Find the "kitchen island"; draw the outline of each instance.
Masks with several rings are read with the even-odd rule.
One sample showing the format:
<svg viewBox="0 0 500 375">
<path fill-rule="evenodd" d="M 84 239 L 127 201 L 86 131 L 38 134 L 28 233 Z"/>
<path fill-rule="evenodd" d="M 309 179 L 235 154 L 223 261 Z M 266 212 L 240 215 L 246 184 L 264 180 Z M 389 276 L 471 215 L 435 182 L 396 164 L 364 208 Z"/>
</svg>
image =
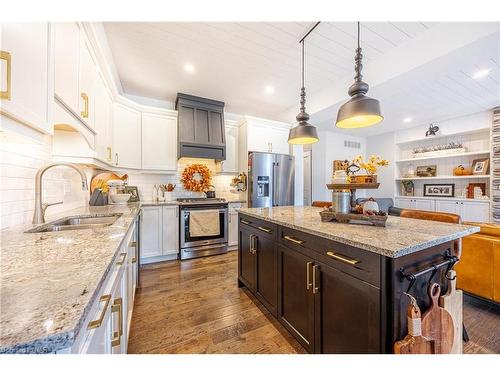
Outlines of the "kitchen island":
<svg viewBox="0 0 500 375">
<path fill-rule="evenodd" d="M 247 287 L 293 336 L 311 353 L 392 353 L 393 343 L 403 338 L 407 332 L 406 311 L 409 299 L 404 295 L 410 284 L 401 274 L 415 273 L 454 258 L 455 240 L 479 231 L 479 227 L 442 223 L 389 216 L 385 227 L 322 222 L 319 213 L 321 209 L 312 207 L 275 207 L 239 209 L 238 285 Z M 445 277 L 446 267 L 442 267 L 415 280 L 409 291 L 417 299 L 422 312 L 431 304 L 426 292 L 429 281 L 440 283 L 442 290 L 446 291 L 447 283 Z"/>
</svg>

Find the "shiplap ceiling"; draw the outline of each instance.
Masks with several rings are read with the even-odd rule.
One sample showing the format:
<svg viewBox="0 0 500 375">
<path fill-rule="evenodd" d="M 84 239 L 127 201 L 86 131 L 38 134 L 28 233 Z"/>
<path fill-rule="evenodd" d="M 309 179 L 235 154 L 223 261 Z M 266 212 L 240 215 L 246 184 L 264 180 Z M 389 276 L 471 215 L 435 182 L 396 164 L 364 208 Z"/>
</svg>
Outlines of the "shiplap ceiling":
<svg viewBox="0 0 500 375">
<path fill-rule="evenodd" d="M 124 93 L 174 102 L 177 91 L 225 101 L 228 112 L 272 118 L 293 106 L 298 105 L 300 84 L 300 39 L 314 23 L 279 23 L 185 23 L 114 22 L 104 24 L 104 28 Z M 308 97 L 343 77 L 353 76 L 353 62 L 356 45 L 356 24 L 322 22 L 306 40 L 306 87 Z M 361 23 L 361 37 L 365 64 L 380 57 L 392 49 L 431 29 L 436 24 L 419 22 L 403 23 L 367 23 Z M 183 67 L 188 62 L 195 67 L 195 74 L 186 73 Z M 265 89 L 269 84 L 276 89 L 273 95 L 266 94 Z"/>
<path fill-rule="evenodd" d="M 371 128 L 343 130 L 333 127 L 340 102 L 330 107 L 313 115 L 311 121 L 321 129 L 328 129 L 353 135 L 368 136 L 457 117 L 468 114 L 490 109 L 500 105 L 500 31 L 455 51 L 374 87 L 370 90 L 369 95 L 380 100 L 385 121 Z M 489 74 L 479 79 L 474 79 L 474 73 L 482 70 L 488 70 Z M 407 123 L 402 120 L 409 117 L 413 120 Z"/>
</svg>

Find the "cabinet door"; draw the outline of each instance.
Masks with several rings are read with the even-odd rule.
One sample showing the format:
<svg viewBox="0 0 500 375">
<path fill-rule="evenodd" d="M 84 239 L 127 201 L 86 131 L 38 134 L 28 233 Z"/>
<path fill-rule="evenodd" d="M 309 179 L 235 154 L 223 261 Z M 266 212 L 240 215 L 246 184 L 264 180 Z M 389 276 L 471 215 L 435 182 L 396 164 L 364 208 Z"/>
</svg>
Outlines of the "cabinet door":
<svg viewBox="0 0 500 375">
<path fill-rule="evenodd" d="M 460 215 L 461 213 L 461 207 L 458 201 L 444 200 L 437 200 L 435 201 L 436 211 L 439 212 L 443 212 L 456 214 Z"/>
<path fill-rule="evenodd" d="M 88 46 L 82 33 L 81 32 L 80 43 L 79 77 L 79 109 L 78 114 L 81 118 L 90 128 L 94 129 L 95 107 L 95 84 L 97 72 L 96 64 L 91 54 Z"/>
<path fill-rule="evenodd" d="M 112 296 L 109 294 L 100 297 L 98 301 L 94 302 L 97 304 L 97 308 L 91 312 L 91 318 L 93 322 L 99 322 L 98 325 L 90 326 L 82 328 L 88 330 L 88 334 L 78 354 L 111 354 L 111 300 Z"/>
<path fill-rule="evenodd" d="M 44 132 L 52 133 L 52 124 L 50 120 L 49 110 L 52 102 L 52 93 L 48 94 L 53 88 L 49 81 L 50 72 L 49 58 L 50 28 L 48 23 L 2 23 L 0 44 L 2 52 L 0 59 L 0 90 L 4 94 L 0 96 L 1 110 L 16 119 Z M 48 102 L 50 98 L 50 107 Z"/>
<path fill-rule="evenodd" d="M 176 254 L 179 253 L 179 216 L 178 212 L 179 208 L 176 206 L 163 206 L 162 209 L 163 218 L 162 231 L 163 240 L 162 255 Z"/>
<path fill-rule="evenodd" d="M 395 200 L 395 207 L 405 209 L 410 209 L 414 208 L 413 205 L 413 199 L 409 199 L 403 198 L 405 199 L 398 198 L 396 199 Z"/>
<path fill-rule="evenodd" d="M 141 113 L 137 111 L 120 104 L 114 104 L 113 119 L 114 157 L 115 157 L 114 164 L 119 167 L 140 169 L 141 165 Z"/>
<path fill-rule="evenodd" d="M 311 277 L 311 271 L 313 264 L 312 259 L 296 251 L 280 245 L 278 254 L 278 319 L 303 346 L 310 352 L 314 352 L 314 297 L 308 277 Z"/>
<path fill-rule="evenodd" d="M 277 244 L 272 240 L 263 236 L 257 236 L 254 242 L 257 253 L 257 268 L 256 291 L 257 295 L 261 301 L 272 314 L 276 316 L 277 308 L 277 269 L 276 265 L 277 251 Z"/>
<path fill-rule="evenodd" d="M 281 154 L 290 154 L 290 146 L 288 143 L 288 136 L 289 130 L 287 129 L 274 128 L 268 133 L 270 134 L 271 152 Z"/>
<path fill-rule="evenodd" d="M 489 222 L 490 210 L 490 206 L 488 202 L 470 202 L 464 201 L 466 202 L 460 202 L 461 208 L 461 213 L 462 221 L 481 222 Z"/>
<path fill-rule="evenodd" d="M 222 172 L 231 173 L 238 173 L 238 143 L 239 131 L 238 127 L 226 125 L 225 130 L 226 152 L 226 160 L 222 161 Z"/>
<path fill-rule="evenodd" d="M 316 339 L 316 352 L 321 353 L 348 354 L 355 353 L 380 353 L 380 289 L 338 270 L 317 262 L 313 273 L 316 279 L 315 284 L 318 289 L 316 295 L 315 317 Z"/>
<path fill-rule="evenodd" d="M 80 103 L 79 88 L 78 84 L 79 74 L 80 35 L 80 31 L 78 25 L 73 22 L 68 23 L 54 23 L 54 36 L 55 40 L 54 47 L 55 54 L 54 58 L 55 80 L 55 93 L 62 102 L 76 114 L 79 114 Z"/>
<path fill-rule="evenodd" d="M 177 118 L 154 114 L 142 113 L 142 168 L 147 169 L 167 171 L 177 171 Z"/>
<path fill-rule="evenodd" d="M 253 232 L 245 228 L 240 227 L 239 232 L 238 260 L 238 273 L 241 280 L 250 290 L 255 291 L 256 281 L 256 257 L 254 253 L 253 255 L 252 244 Z"/>
<path fill-rule="evenodd" d="M 435 211 L 435 200 L 429 199 L 414 199 L 413 202 L 414 208 L 418 210 L 424 210 L 431 211 Z"/>
<path fill-rule="evenodd" d="M 127 317 L 127 292 L 126 294 L 127 279 L 125 269 L 121 269 L 118 273 L 116 283 L 111 294 L 112 295 L 111 310 L 111 350 L 112 354 L 126 354 L 127 350 L 127 331 L 126 327 Z"/>
<path fill-rule="evenodd" d="M 142 209 L 142 221 L 140 226 L 141 232 L 141 263 L 144 258 L 161 256 L 163 252 L 162 235 L 163 224 L 162 223 L 162 206 L 144 206 Z"/>
<path fill-rule="evenodd" d="M 247 133 L 248 151 L 267 152 L 271 152 L 271 138 L 269 135 L 270 129 L 263 126 L 253 124 L 249 124 L 247 128 Z"/>
<path fill-rule="evenodd" d="M 230 247 L 239 245 L 238 244 L 238 214 L 237 212 L 233 210 L 232 212 L 231 209 L 229 213 L 228 226 L 228 246 Z"/>
<path fill-rule="evenodd" d="M 94 111 L 95 115 L 94 120 L 94 128 L 96 132 L 96 157 L 110 163 L 113 161 L 112 155 L 112 107 L 113 105 L 112 100 L 102 76 L 99 74 L 96 78 Z"/>
</svg>

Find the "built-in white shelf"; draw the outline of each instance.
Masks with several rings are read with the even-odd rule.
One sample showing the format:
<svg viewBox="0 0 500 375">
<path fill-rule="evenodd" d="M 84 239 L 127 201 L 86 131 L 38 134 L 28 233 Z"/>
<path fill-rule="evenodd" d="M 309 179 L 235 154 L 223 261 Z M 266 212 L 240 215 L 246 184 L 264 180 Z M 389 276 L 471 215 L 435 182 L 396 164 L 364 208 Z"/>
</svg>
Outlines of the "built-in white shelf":
<svg viewBox="0 0 500 375">
<path fill-rule="evenodd" d="M 398 145 L 409 144 L 413 143 L 429 141 L 433 140 L 453 137 L 471 134 L 482 132 L 490 131 L 490 127 L 484 127 L 482 128 L 475 129 L 473 130 L 469 130 L 461 132 L 450 134 L 441 134 L 434 136 L 425 137 L 411 140 L 407 140 L 395 143 Z"/>
<path fill-rule="evenodd" d="M 465 179 L 489 179 L 491 175 L 469 175 L 463 176 L 443 175 L 441 176 L 437 175 L 439 176 L 429 177 L 404 177 L 396 178 L 396 181 L 411 180 L 446 180 Z"/>
<path fill-rule="evenodd" d="M 475 151 L 459 153 L 447 154 L 436 156 L 419 157 L 396 160 L 396 163 L 412 162 L 416 161 L 429 160 L 433 160 L 446 158 L 459 157 L 467 156 L 482 155 L 489 155 L 491 151 L 487 150 L 481 150 L 479 151 Z"/>
<path fill-rule="evenodd" d="M 459 201 L 478 202 L 484 202 L 490 204 L 490 199 L 472 199 L 468 198 L 450 197 L 439 197 L 419 196 L 395 196 L 395 199 L 418 199 L 439 200 Z"/>
</svg>

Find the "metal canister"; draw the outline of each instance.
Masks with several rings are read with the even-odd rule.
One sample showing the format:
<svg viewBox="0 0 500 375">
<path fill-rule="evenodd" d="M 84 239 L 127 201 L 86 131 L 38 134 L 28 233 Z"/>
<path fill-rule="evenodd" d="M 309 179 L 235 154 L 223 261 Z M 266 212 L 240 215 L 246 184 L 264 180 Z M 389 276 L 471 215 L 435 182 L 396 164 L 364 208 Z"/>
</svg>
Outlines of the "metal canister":
<svg viewBox="0 0 500 375">
<path fill-rule="evenodd" d="M 343 213 L 348 214 L 351 210 L 351 206 L 350 202 L 351 198 L 351 195 L 349 190 L 333 190 L 332 195 L 332 208 L 334 212 L 339 213 Z"/>
</svg>

